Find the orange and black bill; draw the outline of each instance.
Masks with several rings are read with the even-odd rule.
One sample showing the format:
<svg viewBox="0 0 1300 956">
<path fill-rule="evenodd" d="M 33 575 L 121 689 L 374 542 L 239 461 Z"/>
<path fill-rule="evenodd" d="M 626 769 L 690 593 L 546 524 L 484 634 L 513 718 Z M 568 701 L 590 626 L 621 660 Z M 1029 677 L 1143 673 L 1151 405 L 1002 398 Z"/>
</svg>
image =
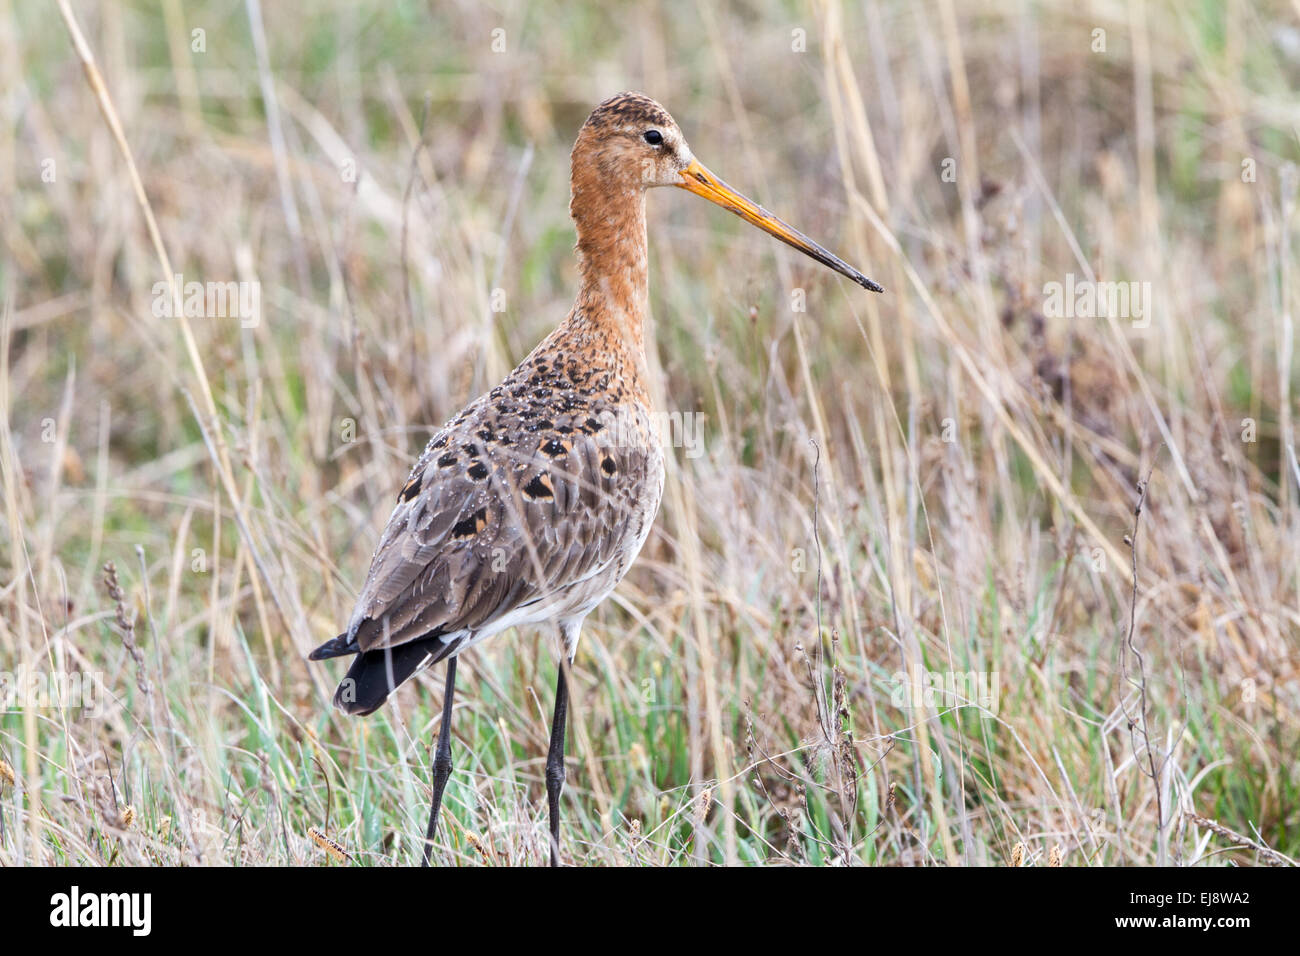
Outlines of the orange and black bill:
<svg viewBox="0 0 1300 956">
<path fill-rule="evenodd" d="M 735 190 L 693 159 L 688 167 L 680 173 L 682 180 L 677 185 L 730 211 L 785 243 L 871 291 L 884 293 L 883 287 L 867 277 L 824 248 Z"/>
</svg>

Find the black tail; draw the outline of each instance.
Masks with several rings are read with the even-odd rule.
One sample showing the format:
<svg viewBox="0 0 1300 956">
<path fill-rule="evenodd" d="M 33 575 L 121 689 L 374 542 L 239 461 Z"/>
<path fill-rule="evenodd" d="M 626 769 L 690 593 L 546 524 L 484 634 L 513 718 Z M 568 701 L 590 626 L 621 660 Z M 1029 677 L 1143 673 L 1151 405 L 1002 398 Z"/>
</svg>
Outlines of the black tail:
<svg viewBox="0 0 1300 956">
<path fill-rule="evenodd" d="M 358 654 L 334 696 L 334 705 L 349 715 L 364 716 L 374 712 L 384 703 L 390 694 L 424 664 L 441 660 L 453 651 L 458 642 L 444 643 L 434 635 L 391 648 L 379 649 Z"/>
<path fill-rule="evenodd" d="M 315 648 L 309 655 L 308 660 L 317 661 L 335 657 L 359 653 L 359 647 L 354 638 L 345 632 Z"/>
</svg>

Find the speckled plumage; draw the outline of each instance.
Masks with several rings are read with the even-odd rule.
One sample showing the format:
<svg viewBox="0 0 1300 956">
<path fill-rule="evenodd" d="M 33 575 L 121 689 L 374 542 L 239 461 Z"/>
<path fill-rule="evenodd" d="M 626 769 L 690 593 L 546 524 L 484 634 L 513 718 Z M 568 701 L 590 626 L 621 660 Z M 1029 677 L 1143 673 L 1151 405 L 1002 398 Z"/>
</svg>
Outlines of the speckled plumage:
<svg viewBox="0 0 1300 956">
<path fill-rule="evenodd" d="M 434 436 L 409 475 L 378 545 L 346 632 L 313 653 L 314 658 L 359 654 L 335 696 L 335 704 L 349 713 L 369 713 L 415 669 L 455 654 L 508 627 L 554 621 L 562 626 L 571 657 L 582 618 L 616 587 L 643 546 L 661 499 L 665 466 L 658 436 L 652 433 L 643 328 L 648 307 L 644 185 L 628 180 L 609 190 L 608 160 L 598 145 L 612 124 L 673 123 L 650 99 L 627 94 L 604 103 L 586 122 L 574 148 L 572 214 L 577 226 L 581 289 L 569 316 L 493 390 L 479 397 Z"/>
</svg>

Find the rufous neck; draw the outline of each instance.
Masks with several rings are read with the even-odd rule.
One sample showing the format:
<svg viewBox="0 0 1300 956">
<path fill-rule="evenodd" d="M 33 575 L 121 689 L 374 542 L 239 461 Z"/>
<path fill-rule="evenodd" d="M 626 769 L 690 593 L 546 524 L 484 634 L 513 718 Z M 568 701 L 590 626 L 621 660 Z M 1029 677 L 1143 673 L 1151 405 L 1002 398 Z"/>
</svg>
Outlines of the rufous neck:
<svg viewBox="0 0 1300 956">
<path fill-rule="evenodd" d="M 577 231 L 577 251 L 580 280 L 578 305 L 590 320 L 601 324 L 612 323 L 636 349 L 643 349 L 645 319 L 648 312 L 648 270 L 645 192 L 640 186 L 610 189 L 585 187 L 575 180 L 571 208 Z"/>
</svg>

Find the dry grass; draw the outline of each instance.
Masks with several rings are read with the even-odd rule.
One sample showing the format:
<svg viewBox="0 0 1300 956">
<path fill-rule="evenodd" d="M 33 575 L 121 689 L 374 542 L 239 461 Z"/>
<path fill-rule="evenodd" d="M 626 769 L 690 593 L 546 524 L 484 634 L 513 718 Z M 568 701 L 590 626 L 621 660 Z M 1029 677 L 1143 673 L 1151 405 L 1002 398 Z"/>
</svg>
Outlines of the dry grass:
<svg viewBox="0 0 1300 956">
<path fill-rule="evenodd" d="M 556 20 L 529 4 L 319 7 L 74 3 L 172 265 L 188 281 L 260 281 L 262 321 L 156 315 L 171 290 L 124 161 L 66 34 L 40 5 L 0 3 L 0 675 L 100 673 L 106 698 L 93 716 L 57 696 L 0 712 L 0 863 L 385 864 L 418 860 L 442 673 L 426 675 L 370 720 L 348 720 L 327 707 L 338 669 L 303 657 L 343 622 L 399 483 L 432 429 L 511 367 L 567 311 L 574 286 L 567 148 L 590 105 L 618 89 L 641 88 L 669 105 L 704 162 L 886 285 L 872 297 L 685 194 L 651 196 L 655 374 L 662 407 L 705 415 L 703 456 L 672 455 L 664 506 L 644 554 L 614 598 L 591 617 L 577 662 L 563 841 L 573 863 L 1013 864 L 1285 863 L 1300 853 L 1300 466 L 1295 459 L 1294 263 L 1300 26 L 1287 4 L 840 4 L 579 8 Z M 545 860 L 542 769 L 555 666 L 547 634 L 502 634 L 464 661 L 440 859 L 461 864 L 522 865 Z M 1146 319 L 1050 315 L 1044 288 L 1067 278 L 1150 282 Z M 996 701 L 900 698 L 898 676 L 972 672 L 997 685 Z M 1154 468 L 1132 551 L 1138 481 Z"/>
</svg>

